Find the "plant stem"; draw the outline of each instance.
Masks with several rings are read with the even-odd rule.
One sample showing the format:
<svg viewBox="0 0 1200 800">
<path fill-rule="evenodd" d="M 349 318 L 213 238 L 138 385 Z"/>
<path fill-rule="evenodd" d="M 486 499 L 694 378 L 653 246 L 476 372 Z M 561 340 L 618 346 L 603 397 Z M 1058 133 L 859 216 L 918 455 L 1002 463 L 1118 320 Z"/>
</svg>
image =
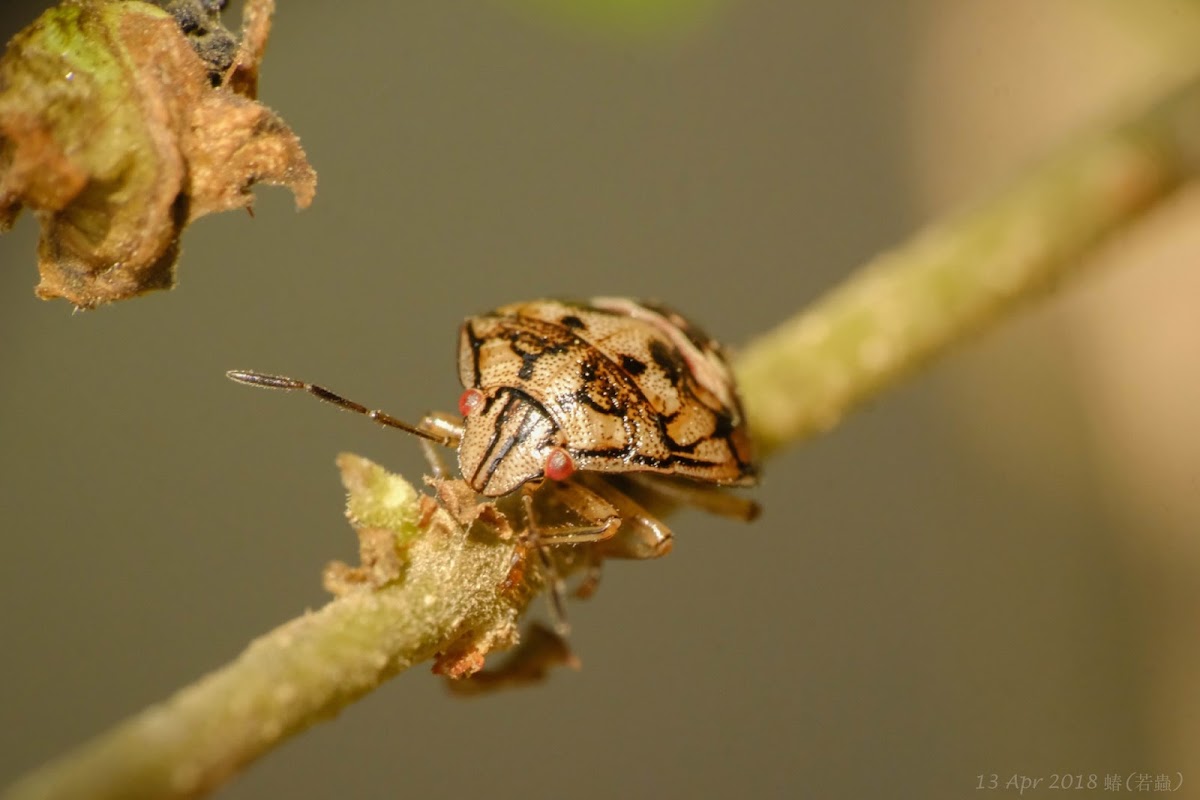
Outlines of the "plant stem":
<svg viewBox="0 0 1200 800">
<path fill-rule="evenodd" d="M 1073 142 L 972 211 L 932 227 L 898 249 L 875 260 L 814 306 L 750 345 L 737 366 L 753 431 L 766 452 L 832 426 L 851 408 L 1027 300 L 1038 296 L 1080 265 L 1096 244 L 1128 227 L 1196 175 L 1200 162 L 1200 80 L 1194 80 L 1150 108 L 1123 122 Z M 378 589 L 352 592 L 255 640 L 237 660 L 21 781 L 5 795 L 7 799 L 189 797 L 212 788 L 243 765 L 290 736 L 331 715 L 409 665 L 454 647 L 469 632 L 505 630 L 523 609 L 529 595 L 506 594 L 504 579 L 513 564 L 513 544 L 502 540 L 479 541 L 437 521 L 444 528 L 420 532 L 405 543 L 405 566 L 398 579 Z M 393 504 L 415 520 L 415 499 Z"/>
<path fill-rule="evenodd" d="M 878 256 L 819 302 L 753 342 L 740 357 L 737 371 L 753 433 L 765 452 L 833 427 L 847 412 L 1000 317 L 1056 286 L 1069 273 L 1079 269 L 1098 243 L 1132 225 L 1200 171 L 1200 79 L 1193 79 L 1141 114 L 1070 143 L 973 210 L 935 224 L 896 249 Z"/>
<path fill-rule="evenodd" d="M 500 589 L 513 564 L 515 541 L 467 535 L 441 510 L 417 532 L 418 495 L 405 481 L 358 457 L 343 455 L 338 459 L 351 497 L 351 515 L 371 527 L 392 518 L 390 526 L 404 547 L 404 565 L 397 580 L 342 595 L 319 610 L 290 621 L 252 642 L 237 659 L 59 760 L 42 767 L 9 789 L 5 798 L 77 798 L 83 800 L 193 797 L 212 789 L 245 764 L 318 721 L 330 717 L 395 674 L 475 636 L 502 636 L 514 627 L 530 593 Z M 410 537 L 402 536 L 410 522 L 415 526 Z"/>
</svg>

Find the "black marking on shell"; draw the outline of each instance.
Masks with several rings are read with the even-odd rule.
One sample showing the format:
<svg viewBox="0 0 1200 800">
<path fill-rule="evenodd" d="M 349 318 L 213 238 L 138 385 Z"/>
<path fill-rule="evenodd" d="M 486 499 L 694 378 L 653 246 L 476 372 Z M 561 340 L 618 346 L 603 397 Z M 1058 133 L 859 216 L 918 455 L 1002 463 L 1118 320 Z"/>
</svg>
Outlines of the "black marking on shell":
<svg viewBox="0 0 1200 800">
<path fill-rule="evenodd" d="M 525 331 L 519 331 L 509 337 L 511 349 L 523 360 L 517 374 L 520 379 L 527 381 L 532 378 L 537 363 L 543 356 L 560 354 L 570 349 L 570 344 L 550 344 L 535 335 Z"/>
<path fill-rule="evenodd" d="M 720 484 L 747 485 L 756 474 L 735 388 L 731 386 L 723 348 L 683 316 L 659 304 L 600 297 L 598 304 L 552 300 L 513 304 L 469 321 L 465 358 L 474 358 L 460 369 L 480 387 L 487 376 L 487 395 L 500 387 L 525 390 L 567 436 L 575 435 L 558 426 L 578 425 L 579 449 L 570 438 L 555 442 L 583 461 L 581 469 L 616 473 L 647 468 L 661 472 L 681 471 L 679 477 Z M 525 427 L 526 417 L 493 432 L 488 457 L 493 460 L 513 430 Z M 625 345 L 641 326 L 646 326 L 640 343 Z M 625 328 L 592 315 L 628 319 Z M 547 369 L 543 356 L 567 354 Z M 493 353 L 500 370 L 493 378 Z M 507 407 L 501 416 L 522 413 Z M 660 319 L 644 317 L 638 306 Z M 477 339 L 481 330 L 487 331 L 485 343 Z M 613 427 L 614 423 L 625 430 L 623 438 Z M 515 444 L 502 452 L 509 458 Z M 498 321 L 513 320 L 511 326 Z M 686 442 L 676 441 L 672 432 Z"/>
<path fill-rule="evenodd" d="M 582 345 L 589 348 L 589 358 L 585 359 L 579 366 L 580 376 L 586 383 L 591 384 L 596 382 L 599 366 L 594 359 L 596 351 L 585 343 L 581 342 Z"/>
<path fill-rule="evenodd" d="M 483 401 L 478 410 L 481 416 L 486 416 L 490 411 L 496 400 L 498 399 L 499 395 L 493 395 L 489 396 L 485 394 Z"/>
<path fill-rule="evenodd" d="M 606 415 L 624 416 L 625 406 L 619 402 L 615 394 L 609 391 L 596 392 L 594 389 L 585 388 L 575 391 L 574 397 L 577 402 Z"/>
<path fill-rule="evenodd" d="M 610 458 L 619 458 L 633 464 L 655 468 L 668 468 L 673 465 L 683 465 L 701 468 L 714 466 L 714 462 L 689 457 L 679 453 L 673 453 L 662 459 L 649 456 L 636 452 L 634 447 L 630 446 L 625 448 L 616 448 L 572 449 L 572 454 L 581 457 Z"/>
<path fill-rule="evenodd" d="M 704 437 L 690 444 L 682 444 L 671 437 L 664 426 L 662 426 L 662 435 L 665 442 L 667 442 L 669 448 L 674 452 L 685 453 L 689 454 L 694 453 L 695 448 L 708 439 L 708 437 Z"/>
<path fill-rule="evenodd" d="M 574 394 L 575 399 L 580 403 L 606 415 L 623 416 L 626 412 L 626 405 L 622 400 L 622 389 L 634 392 L 639 400 L 644 401 L 644 397 L 636 385 L 621 387 L 605 381 L 600 374 L 600 365 L 596 362 L 597 358 L 609 361 L 606 355 L 589 347 L 589 356 L 582 361 L 579 366 L 580 376 L 585 383 Z"/>
<path fill-rule="evenodd" d="M 509 436 L 501 446 L 499 435 L 501 426 L 510 412 L 516 397 L 509 393 L 505 403 L 498 416 L 497 421 L 490 445 L 480 462 L 481 467 L 486 466 L 487 470 L 483 481 L 479 482 L 478 469 L 472 481 L 477 485 L 486 485 L 504 458 L 517 442 L 517 436 Z M 501 452 L 496 453 L 498 444 Z"/>
<path fill-rule="evenodd" d="M 472 357 L 473 380 L 472 385 L 479 388 L 481 380 L 481 369 L 480 364 L 481 352 L 484 342 L 482 338 L 476 336 L 473 325 L 468 321 L 464 326 L 470 345 Z"/>
<path fill-rule="evenodd" d="M 717 438 L 726 439 L 734 432 L 735 428 L 733 419 L 731 415 L 722 411 L 714 410 L 714 429 L 711 438 Z"/>
<path fill-rule="evenodd" d="M 621 356 L 621 366 L 626 372 L 635 377 L 639 376 L 644 373 L 647 368 L 646 364 L 638 358 L 628 355 Z"/>
<path fill-rule="evenodd" d="M 530 398 L 516 391 L 504 392 L 508 396 L 504 407 L 498 415 L 491 444 L 480 463 L 488 465 L 482 482 L 478 482 L 478 473 L 475 477 L 478 485 L 486 485 L 512 449 L 519 443 L 527 439 L 531 430 L 539 420 L 538 406 Z M 515 404 L 520 406 L 524 415 L 516 431 L 500 443 L 500 432 Z"/>
<path fill-rule="evenodd" d="M 677 351 L 658 339 L 654 339 L 650 344 L 649 349 L 651 356 L 655 362 L 664 372 L 672 385 L 679 386 L 682 377 L 686 372 L 685 365 L 682 357 Z"/>
</svg>

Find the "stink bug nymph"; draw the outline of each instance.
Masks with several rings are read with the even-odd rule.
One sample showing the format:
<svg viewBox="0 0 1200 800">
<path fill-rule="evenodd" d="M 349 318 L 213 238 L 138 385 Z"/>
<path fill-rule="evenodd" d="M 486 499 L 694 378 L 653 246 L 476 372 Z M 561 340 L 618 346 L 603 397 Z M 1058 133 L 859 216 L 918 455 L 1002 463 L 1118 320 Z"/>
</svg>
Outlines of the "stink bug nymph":
<svg viewBox="0 0 1200 800">
<path fill-rule="evenodd" d="M 320 386 L 289 378 L 242 371 L 228 372 L 233 380 L 263 387 L 306 391 L 325 401 L 420 437 L 435 477 L 445 472 L 433 444 L 456 448 L 461 477 L 476 493 L 492 499 L 523 491 L 525 534 L 551 568 L 543 546 L 591 544 L 588 561 L 595 566 L 604 558 L 657 558 L 671 549 L 671 532 L 645 508 L 660 502 L 691 504 L 712 512 L 748 520 L 757 515 L 757 504 L 723 490 L 757 483 L 757 467 L 732 373 L 721 346 L 676 312 L 656 304 L 620 298 L 594 298 L 586 303 L 543 299 L 508 305 L 465 320 L 459 331 L 458 372 L 464 390 L 458 401 L 459 417 L 436 412 L 415 426 L 340 396 Z M 535 507 L 564 508 L 581 522 L 547 527 L 535 521 Z"/>
</svg>

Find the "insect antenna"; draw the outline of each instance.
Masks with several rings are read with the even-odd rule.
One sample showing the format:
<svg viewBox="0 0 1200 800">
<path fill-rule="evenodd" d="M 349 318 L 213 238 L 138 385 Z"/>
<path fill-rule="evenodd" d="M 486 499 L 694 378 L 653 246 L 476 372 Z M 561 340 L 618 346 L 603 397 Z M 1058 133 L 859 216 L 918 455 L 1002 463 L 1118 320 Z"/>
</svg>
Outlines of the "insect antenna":
<svg viewBox="0 0 1200 800">
<path fill-rule="evenodd" d="M 455 440 L 449 436 L 432 432 L 407 423 L 379 410 L 373 410 L 333 392 L 325 387 L 287 377 L 240 370 L 231 370 L 226 373 L 227 377 L 236 382 L 264 388 L 306 392 L 325 402 L 344 410 L 364 415 L 382 425 L 398 429 L 416 436 L 447 447 L 454 447 Z"/>
</svg>

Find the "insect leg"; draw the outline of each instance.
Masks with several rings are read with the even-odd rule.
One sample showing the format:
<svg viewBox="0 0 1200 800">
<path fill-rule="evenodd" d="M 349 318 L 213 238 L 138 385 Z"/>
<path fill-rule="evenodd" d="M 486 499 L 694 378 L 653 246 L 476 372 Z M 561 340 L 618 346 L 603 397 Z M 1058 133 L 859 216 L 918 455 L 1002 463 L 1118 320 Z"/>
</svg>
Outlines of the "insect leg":
<svg viewBox="0 0 1200 800">
<path fill-rule="evenodd" d="M 539 525 L 530 518 L 530 529 L 542 545 L 569 545 L 601 542 L 615 535 L 622 521 L 619 509 L 598 493 L 574 480 L 565 482 L 545 482 L 526 496 L 536 495 L 542 500 L 568 511 L 583 520 L 585 524 L 566 524 L 551 526 Z"/>
<path fill-rule="evenodd" d="M 443 437 L 447 440 L 445 445 L 453 448 L 457 446 L 462 436 L 462 422 L 451 415 L 437 411 L 429 413 L 423 418 L 418 427 L 435 435 Z M 443 478 L 448 474 L 440 452 L 435 449 L 433 441 L 421 438 L 420 443 L 423 452 L 432 474 L 436 478 Z"/>
<path fill-rule="evenodd" d="M 585 473 L 566 483 L 546 483 L 539 491 L 540 499 L 595 524 L 584 526 L 561 526 L 552 530 L 538 526 L 537 533 L 542 544 L 592 544 L 583 552 L 587 561 L 583 578 L 573 592 L 579 598 L 591 597 L 599 585 L 602 562 L 605 557 L 643 559 L 659 557 L 671 549 L 671 531 L 641 506 L 602 477 Z"/>
<path fill-rule="evenodd" d="M 649 559 L 662 557 L 672 550 L 673 538 L 671 530 L 657 517 L 601 474 L 586 474 L 579 477 L 588 490 L 615 508 L 620 515 L 621 527 L 611 538 L 598 544 L 595 550 L 600 557 L 627 559 Z"/>
<path fill-rule="evenodd" d="M 588 599 L 595 593 L 599 586 L 602 573 L 603 557 L 597 548 L 592 548 L 588 554 L 588 561 L 582 579 L 576 586 L 573 592 L 574 596 L 579 599 Z"/>
<path fill-rule="evenodd" d="M 629 475 L 629 479 L 636 483 L 639 489 L 673 503 L 690 506 L 725 517 L 746 521 L 751 521 L 757 518 L 761 510 L 758 503 L 730 492 L 718 486 L 667 479 L 659 476 Z"/>
<path fill-rule="evenodd" d="M 525 534 L 530 539 L 530 546 L 537 554 L 548 583 L 555 632 L 560 636 L 566 636 L 570 630 L 565 607 L 565 583 L 546 547 L 540 540 L 534 512 L 532 492 L 526 490 L 522 495 L 527 527 Z"/>
<path fill-rule="evenodd" d="M 618 508 L 598 494 L 574 481 L 560 482 L 547 481 L 538 486 L 525 488 L 522 496 L 526 517 L 526 536 L 532 549 L 537 553 L 550 585 L 550 595 L 557 628 L 561 634 L 570 629 L 566 622 L 565 601 L 565 582 L 550 549 L 556 546 L 600 543 L 612 538 L 622 523 Z M 535 510 L 535 495 L 542 507 L 552 506 L 559 510 L 566 510 L 585 521 L 586 524 L 542 525 Z M 588 558 L 594 560 L 594 553 L 588 552 Z"/>
</svg>

